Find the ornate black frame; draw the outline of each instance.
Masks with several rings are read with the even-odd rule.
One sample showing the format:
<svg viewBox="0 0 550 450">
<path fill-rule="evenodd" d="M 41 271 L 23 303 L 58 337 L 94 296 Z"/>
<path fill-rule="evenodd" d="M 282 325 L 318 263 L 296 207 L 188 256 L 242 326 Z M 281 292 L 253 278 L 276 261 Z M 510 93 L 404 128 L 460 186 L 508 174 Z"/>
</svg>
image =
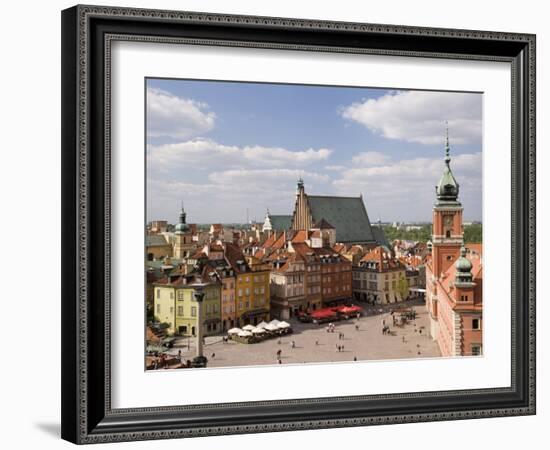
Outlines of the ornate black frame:
<svg viewBox="0 0 550 450">
<path fill-rule="evenodd" d="M 522 34 L 244 16 L 90 6 L 77 6 L 62 11 L 62 438 L 77 443 L 87 443 L 304 429 L 535 414 L 535 35 Z M 113 410 L 110 401 L 110 117 L 110 43 L 117 39 L 233 46 L 446 58 L 506 61 L 512 65 L 512 324 L 512 386 L 504 388 L 366 396 L 325 398 Z"/>
</svg>

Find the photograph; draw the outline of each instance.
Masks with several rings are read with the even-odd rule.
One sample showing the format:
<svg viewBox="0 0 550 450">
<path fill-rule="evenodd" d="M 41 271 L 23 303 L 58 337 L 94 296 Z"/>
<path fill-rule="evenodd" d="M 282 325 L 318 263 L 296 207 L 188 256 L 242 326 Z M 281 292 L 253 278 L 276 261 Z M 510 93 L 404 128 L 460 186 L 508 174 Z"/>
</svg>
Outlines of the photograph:
<svg viewBox="0 0 550 450">
<path fill-rule="evenodd" d="M 470 357 L 483 358 L 483 92 L 400 89 L 396 87 L 347 86 L 164 78 L 146 78 L 144 111 L 145 195 L 144 240 L 144 340 L 145 370 L 281 366 L 314 363 L 351 363 L 365 361 Z"/>
</svg>

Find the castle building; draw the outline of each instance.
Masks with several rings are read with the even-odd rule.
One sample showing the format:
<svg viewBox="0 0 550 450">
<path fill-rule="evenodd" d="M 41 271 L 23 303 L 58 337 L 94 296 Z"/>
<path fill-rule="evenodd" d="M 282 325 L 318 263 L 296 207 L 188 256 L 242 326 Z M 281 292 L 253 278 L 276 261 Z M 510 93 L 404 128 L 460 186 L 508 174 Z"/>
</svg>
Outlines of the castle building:
<svg viewBox="0 0 550 450">
<path fill-rule="evenodd" d="M 443 356 L 480 355 L 482 351 L 482 268 L 481 250 L 479 245 L 465 246 L 463 236 L 463 207 L 458 199 L 459 187 L 450 167 L 450 147 L 447 133 L 445 152 L 445 168 L 436 189 L 437 198 L 433 208 L 433 217 L 431 251 L 426 264 L 426 304 L 430 319 L 430 335 L 438 344 Z"/>
</svg>

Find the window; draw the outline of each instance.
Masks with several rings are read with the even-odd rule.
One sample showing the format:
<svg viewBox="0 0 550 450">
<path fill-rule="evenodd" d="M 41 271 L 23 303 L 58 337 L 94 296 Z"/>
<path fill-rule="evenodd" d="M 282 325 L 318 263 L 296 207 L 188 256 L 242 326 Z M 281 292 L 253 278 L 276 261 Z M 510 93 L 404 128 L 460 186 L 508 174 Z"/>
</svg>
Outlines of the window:
<svg viewBox="0 0 550 450">
<path fill-rule="evenodd" d="M 451 236 L 451 232 L 452 231 L 448 230 L 446 232 L 446 238 L 450 238 Z"/>
<path fill-rule="evenodd" d="M 161 310 L 161 305 L 159 304 L 157 304 L 157 314 L 160 314 Z M 159 292 L 158 290 L 157 292 Z"/>
<path fill-rule="evenodd" d="M 183 316 L 184 312 L 183 314 L 183 306 L 178 306 L 178 316 Z"/>
<path fill-rule="evenodd" d="M 191 315 L 192 317 L 196 317 L 197 315 L 197 307 L 193 307 L 195 306 L 191 307 Z"/>
<path fill-rule="evenodd" d="M 183 290 L 179 290 L 177 293 L 177 297 L 178 301 L 183 301 L 184 299 L 184 292 Z"/>
<path fill-rule="evenodd" d="M 472 322 L 472 329 L 477 330 L 481 329 L 480 328 L 480 319 L 473 319 Z"/>
<path fill-rule="evenodd" d="M 471 352 L 472 356 L 480 356 L 481 354 L 481 345 L 477 344 L 473 344 L 471 347 Z"/>
<path fill-rule="evenodd" d="M 157 299 L 160 298 L 161 292 L 161 290 L 159 289 L 156 290 L 157 298 Z"/>
<path fill-rule="evenodd" d="M 170 307 L 170 314 L 173 314 L 174 312 L 174 307 Z"/>
<path fill-rule="evenodd" d="M 447 261 L 452 261 L 453 258 L 452 255 L 449 255 L 446 257 Z"/>
<path fill-rule="evenodd" d="M 238 296 L 241 297 L 242 295 L 242 289 L 239 289 L 238 292 Z"/>
</svg>

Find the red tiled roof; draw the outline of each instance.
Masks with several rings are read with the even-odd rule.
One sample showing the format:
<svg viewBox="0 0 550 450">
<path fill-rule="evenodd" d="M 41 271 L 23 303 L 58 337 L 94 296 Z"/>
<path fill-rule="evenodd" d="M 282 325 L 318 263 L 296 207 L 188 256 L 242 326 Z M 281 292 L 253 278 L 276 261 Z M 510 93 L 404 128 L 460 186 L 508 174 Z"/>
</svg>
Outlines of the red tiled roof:
<svg viewBox="0 0 550 450">
<path fill-rule="evenodd" d="M 300 230 L 296 232 L 296 234 L 292 237 L 291 241 L 293 244 L 296 243 L 301 243 L 305 242 L 306 239 L 307 241 L 308 234 L 306 230 Z"/>
<path fill-rule="evenodd" d="M 225 257 L 227 261 L 232 267 L 235 273 L 241 274 L 240 273 L 250 272 L 250 268 L 246 262 L 245 256 L 237 245 L 230 243 L 225 243 Z M 238 264 L 237 261 L 242 261 L 242 264 Z"/>
<path fill-rule="evenodd" d="M 378 270 L 399 268 L 402 265 L 400 261 L 393 258 L 392 257 L 391 253 L 387 252 L 382 246 L 378 246 L 367 253 L 361 258 L 360 262 L 374 262 L 378 263 Z M 385 263 L 386 267 L 382 264 Z"/>
</svg>

